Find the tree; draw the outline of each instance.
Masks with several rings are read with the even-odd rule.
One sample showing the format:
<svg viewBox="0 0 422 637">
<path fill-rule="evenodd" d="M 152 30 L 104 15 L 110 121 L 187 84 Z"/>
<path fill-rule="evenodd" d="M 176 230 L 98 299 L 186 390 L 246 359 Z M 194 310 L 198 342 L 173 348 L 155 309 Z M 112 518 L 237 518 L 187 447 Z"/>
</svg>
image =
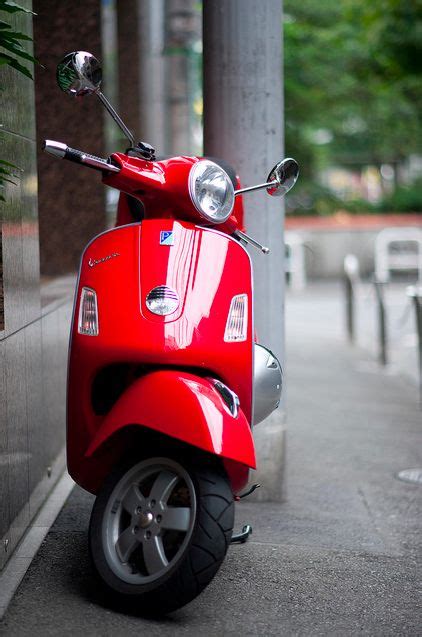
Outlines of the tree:
<svg viewBox="0 0 422 637">
<path fill-rule="evenodd" d="M 318 171 L 326 165 L 375 164 L 397 162 L 412 153 L 420 152 L 419 138 L 421 129 L 422 95 L 420 77 L 420 61 L 422 57 L 422 4 L 419 0 L 321 0 L 317 4 L 311 0 L 285 0 L 284 46 L 285 56 L 286 149 L 288 154 L 298 156 L 306 182 L 315 178 Z"/>
</svg>

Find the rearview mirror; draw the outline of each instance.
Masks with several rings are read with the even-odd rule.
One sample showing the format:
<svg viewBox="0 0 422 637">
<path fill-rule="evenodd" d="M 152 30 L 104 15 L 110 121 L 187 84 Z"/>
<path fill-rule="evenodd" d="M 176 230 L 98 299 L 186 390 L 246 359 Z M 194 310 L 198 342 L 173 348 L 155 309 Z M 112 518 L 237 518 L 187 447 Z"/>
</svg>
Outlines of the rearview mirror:
<svg viewBox="0 0 422 637">
<path fill-rule="evenodd" d="M 272 196 L 284 196 L 295 184 L 299 175 L 299 167 L 296 161 L 291 158 L 286 158 L 274 166 L 268 176 L 267 183 L 272 182 L 271 186 L 267 188 L 267 192 Z"/>
<path fill-rule="evenodd" d="M 102 81 L 102 70 L 99 62 L 91 53 L 84 51 L 77 51 L 66 55 L 58 65 L 56 75 L 58 84 L 61 90 L 73 96 L 78 97 L 98 92 Z"/>
<path fill-rule="evenodd" d="M 61 90 L 76 97 L 80 97 L 89 94 L 95 94 L 100 100 L 120 128 L 128 139 L 133 148 L 135 144 L 134 136 L 124 123 L 116 111 L 105 96 L 100 89 L 102 78 L 102 69 L 100 63 L 91 53 L 84 51 L 76 51 L 66 55 L 57 67 L 56 76 L 58 85 Z"/>
</svg>

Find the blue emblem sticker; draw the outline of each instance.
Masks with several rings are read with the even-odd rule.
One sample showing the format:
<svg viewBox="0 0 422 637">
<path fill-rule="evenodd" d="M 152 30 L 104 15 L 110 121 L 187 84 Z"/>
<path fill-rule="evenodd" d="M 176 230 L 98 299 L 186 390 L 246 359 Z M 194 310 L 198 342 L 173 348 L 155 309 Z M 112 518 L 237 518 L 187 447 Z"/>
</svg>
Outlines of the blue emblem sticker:
<svg viewBox="0 0 422 637">
<path fill-rule="evenodd" d="M 160 234 L 160 245 L 163 245 L 170 246 L 174 245 L 174 232 L 172 231 L 161 231 Z"/>
</svg>

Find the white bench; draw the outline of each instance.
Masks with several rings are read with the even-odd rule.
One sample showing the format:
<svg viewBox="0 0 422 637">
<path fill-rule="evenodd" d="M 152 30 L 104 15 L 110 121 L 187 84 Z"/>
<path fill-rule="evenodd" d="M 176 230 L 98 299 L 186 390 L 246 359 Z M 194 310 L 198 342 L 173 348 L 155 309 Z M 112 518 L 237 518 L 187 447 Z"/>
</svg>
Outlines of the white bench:
<svg viewBox="0 0 422 637">
<path fill-rule="evenodd" d="M 419 282 L 422 283 L 422 227 L 412 227 L 400 228 L 387 228 L 381 231 L 377 236 L 375 242 L 375 276 L 378 281 L 387 283 L 390 279 L 390 271 L 417 271 Z"/>
</svg>

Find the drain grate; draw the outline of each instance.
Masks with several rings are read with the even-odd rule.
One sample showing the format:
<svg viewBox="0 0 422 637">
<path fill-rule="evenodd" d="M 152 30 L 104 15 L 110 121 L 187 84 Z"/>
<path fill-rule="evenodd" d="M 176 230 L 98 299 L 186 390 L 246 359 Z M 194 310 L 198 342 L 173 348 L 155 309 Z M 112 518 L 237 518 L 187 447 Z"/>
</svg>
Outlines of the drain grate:
<svg viewBox="0 0 422 637">
<path fill-rule="evenodd" d="M 416 468 L 414 469 L 408 469 L 400 471 L 397 475 L 397 478 L 403 481 L 413 483 L 422 484 L 422 468 Z"/>
</svg>

